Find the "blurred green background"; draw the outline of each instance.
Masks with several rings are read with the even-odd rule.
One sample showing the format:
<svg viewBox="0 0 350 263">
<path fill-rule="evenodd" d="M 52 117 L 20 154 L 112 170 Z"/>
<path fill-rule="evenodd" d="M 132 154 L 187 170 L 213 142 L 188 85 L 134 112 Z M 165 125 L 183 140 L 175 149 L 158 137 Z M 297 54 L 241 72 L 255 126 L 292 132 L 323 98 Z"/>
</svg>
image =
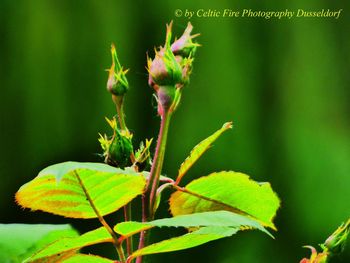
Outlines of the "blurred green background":
<svg viewBox="0 0 350 263">
<path fill-rule="evenodd" d="M 190 85 L 184 90 L 182 103 L 173 119 L 164 170 L 167 175 L 175 176 L 179 166 L 194 145 L 230 120 L 234 121 L 234 130 L 222 136 L 195 166 L 185 179 L 190 180 L 217 170 L 232 170 L 244 172 L 259 181 L 269 181 L 282 200 L 282 206 L 275 221 L 278 229 L 273 240 L 258 232 L 242 232 L 233 237 L 181 252 L 154 256 L 152 262 L 216 262 L 220 263 L 241 262 L 296 262 L 310 253 L 301 246 L 321 243 L 336 227 L 350 215 L 350 72 L 350 26 L 349 1 L 294 1 L 288 5 L 276 0 L 267 3 L 248 1 L 152 1 L 108 1 L 0 0 L 0 128 L 0 177 L 0 223 L 70 223 L 82 231 L 89 229 L 97 224 L 91 220 L 62 219 L 45 213 L 24 211 L 14 203 L 14 194 L 21 185 L 30 180 L 45 166 L 66 160 L 87 161 L 99 161 L 98 133 L 108 131 L 104 116 L 112 117 L 116 112 L 105 87 L 107 76 L 105 69 L 110 66 L 110 44 L 115 41 L 122 65 L 130 69 L 128 76 L 131 87 L 126 104 L 127 123 L 137 141 L 157 136 L 159 123 L 151 88 L 147 87 L 146 50 L 153 56 L 153 47 L 164 43 L 165 23 L 174 20 L 174 34 L 180 36 L 189 19 L 174 16 L 174 10 L 225 9 L 285 10 L 302 8 L 311 10 L 328 9 L 344 9 L 340 19 L 324 18 L 275 19 L 251 18 L 191 18 L 195 33 L 200 32 L 198 40 L 202 45 L 198 50 Z M 350 262 L 350 247 L 343 257 L 333 262 Z M 162 214 L 166 215 L 167 207 L 164 200 Z"/>
</svg>

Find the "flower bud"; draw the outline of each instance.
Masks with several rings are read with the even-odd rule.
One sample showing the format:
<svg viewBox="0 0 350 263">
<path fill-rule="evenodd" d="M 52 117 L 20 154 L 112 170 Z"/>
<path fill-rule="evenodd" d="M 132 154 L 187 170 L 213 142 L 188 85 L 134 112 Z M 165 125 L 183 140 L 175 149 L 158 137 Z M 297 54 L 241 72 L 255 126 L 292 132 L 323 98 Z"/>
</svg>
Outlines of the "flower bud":
<svg viewBox="0 0 350 263">
<path fill-rule="evenodd" d="M 171 45 L 171 49 L 172 51 L 175 55 L 179 55 L 185 58 L 187 58 L 192 55 L 193 56 L 198 46 L 201 46 L 197 43 L 195 43 L 191 40 L 201 34 L 196 34 L 191 36 L 191 31 L 192 33 L 193 28 L 192 24 L 189 22 L 182 36 Z"/>
<path fill-rule="evenodd" d="M 121 131 L 118 129 L 116 121 L 114 117 L 112 120 L 107 120 L 114 132 L 112 137 L 109 139 L 105 134 L 104 136 L 100 135 L 99 141 L 104 152 L 103 155 L 105 158 L 105 162 L 110 165 L 118 167 L 123 168 L 130 165 L 130 156 L 133 152 L 132 139 L 132 135 L 127 131 Z"/>
<path fill-rule="evenodd" d="M 121 133 L 117 131 L 115 135 L 112 139 L 111 146 L 110 144 L 108 155 L 108 163 L 122 168 L 129 165 L 130 163 L 130 156 L 133 150 L 131 139 L 132 138 L 125 134 L 121 134 Z"/>
<path fill-rule="evenodd" d="M 171 50 L 170 46 L 171 36 L 171 31 L 172 23 L 169 25 L 167 25 L 167 30 L 165 47 L 160 48 L 160 50 L 156 52 L 155 57 L 152 61 L 149 57 L 148 60 L 149 82 L 152 86 L 152 83 L 157 84 L 155 85 L 161 86 L 165 85 L 170 86 L 170 85 L 174 86 L 181 81 L 182 74 L 182 70 L 180 65 L 177 61 L 174 55 Z"/>
<path fill-rule="evenodd" d="M 183 35 L 170 46 L 172 31 L 171 33 L 172 25 L 172 21 L 167 27 L 166 40 L 165 45 L 155 52 L 155 57 L 153 60 L 148 57 L 148 67 L 149 77 L 148 82 L 150 86 L 154 88 L 157 94 L 158 104 L 158 111 L 159 115 L 163 115 L 166 112 L 173 112 L 177 107 L 180 101 L 182 88 L 189 83 L 189 78 L 192 70 L 193 56 L 194 53 L 198 44 L 192 42 L 192 38 L 196 37 L 197 35 L 190 36 L 193 26 L 189 23 Z"/>
<path fill-rule="evenodd" d="M 349 234 L 350 230 L 350 218 L 346 223 L 342 223 L 340 227 L 339 226 L 332 235 L 328 237 L 326 241 L 320 246 L 325 250 L 327 250 L 333 254 L 338 254 L 342 252 L 344 250 L 347 238 Z"/>
<path fill-rule="evenodd" d="M 127 91 L 129 87 L 128 80 L 127 82 L 126 74 L 129 70 L 123 70 L 122 66 L 121 66 L 117 56 L 116 50 L 114 44 L 112 44 L 111 49 L 112 59 L 112 63 L 111 68 L 107 71 L 109 71 L 109 75 L 107 83 L 107 90 L 111 93 L 116 96 L 123 96 Z"/>
</svg>

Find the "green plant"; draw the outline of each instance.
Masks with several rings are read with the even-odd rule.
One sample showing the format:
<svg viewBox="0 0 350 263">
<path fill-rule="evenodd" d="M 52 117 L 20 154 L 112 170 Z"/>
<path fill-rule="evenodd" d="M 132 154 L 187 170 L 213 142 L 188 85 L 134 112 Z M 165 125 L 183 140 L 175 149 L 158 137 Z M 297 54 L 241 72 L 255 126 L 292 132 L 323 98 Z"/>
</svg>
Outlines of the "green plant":
<svg viewBox="0 0 350 263">
<path fill-rule="evenodd" d="M 192 39 L 198 35 L 191 35 L 192 27 L 190 23 L 181 37 L 172 43 L 172 23 L 167 28 L 165 45 L 155 52 L 155 59 L 148 59 L 149 85 L 155 90 L 158 106 L 158 113 L 161 118 L 160 129 L 153 159 L 150 150 L 152 139 L 146 140 L 135 152 L 132 140 L 133 136 L 126 125 L 123 111 L 125 96 L 129 88 L 126 73 L 118 59 L 115 47 L 112 44 L 112 65 L 109 71 L 107 86 L 116 107 L 117 117 L 107 121 L 113 130 L 112 136 L 100 135 L 99 141 L 102 148 L 105 163 L 88 163 L 68 162 L 52 165 L 43 170 L 31 181 L 20 188 L 16 195 L 17 203 L 25 208 L 44 211 L 71 218 L 97 218 L 103 226 L 81 235 L 71 232 L 45 244 L 26 259 L 26 262 L 80 262 L 84 260 L 91 262 L 142 262 L 144 256 L 159 253 L 175 251 L 194 247 L 210 241 L 234 235 L 240 230 L 257 229 L 271 236 L 265 227 L 276 230 L 273 219 L 280 204 L 278 197 L 273 191 L 269 183 L 259 183 L 252 180 L 246 175 L 238 172 L 228 171 L 214 173 L 194 180 L 185 186 L 181 186 L 182 179 L 191 167 L 222 133 L 232 128 L 232 123 L 226 123 L 217 131 L 194 147 L 187 159 L 181 165 L 175 180 L 162 175 L 162 168 L 166 150 L 167 136 L 172 116 L 179 105 L 183 89 L 188 85 L 195 53 L 198 46 Z M 115 261 L 96 256 L 80 254 L 79 248 L 105 242 L 113 243 L 119 258 Z M 154 227 L 184 227 L 189 232 L 173 238 L 150 244 L 149 234 Z M 170 211 L 173 217 L 158 219 L 154 218 L 164 190 L 173 191 L 169 200 Z M 114 228 L 103 217 L 120 209 L 124 208 L 125 222 L 113 222 Z M 142 219 L 132 217 L 134 198 L 142 198 Z M 134 243 L 138 235 L 138 248 Z"/>
</svg>

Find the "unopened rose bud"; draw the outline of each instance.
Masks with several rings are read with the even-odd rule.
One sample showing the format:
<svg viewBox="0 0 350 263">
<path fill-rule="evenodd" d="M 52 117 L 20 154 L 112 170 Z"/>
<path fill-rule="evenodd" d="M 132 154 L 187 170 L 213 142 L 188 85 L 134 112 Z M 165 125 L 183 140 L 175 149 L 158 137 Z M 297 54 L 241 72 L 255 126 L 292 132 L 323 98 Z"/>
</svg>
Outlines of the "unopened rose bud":
<svg viewBox="0 0 350 263">
<path fill-rule="evenodd" d="M 346 223 L 342 223 L 340 227 L 338 227 L 336 231 L 330 236 L 327 239 L 321 246 L 324 250 L 326 249 L 333 254 L 337 254 L 341 253 L 344 249 L 346 244 L 347 238 L 349 234 L 350 230 L 350 218 Z"/>
<path fill-rule="evenodd" d="M 117 123 L 115 119 L 109 120 L 107 118 L 107 121 L 113 129 L 113 135 L 110 139 L 106 135 L 104 136 L 100 135 L 99 141 L 104 152 L 103 155 L 105 158 L 105 162 L 110 165 L 118 167 L 123 168 L 130 165 L 130 156 L 133 152 L 132 139 L 132 135 L 127 131 L 120 131 L 117 126 Z"/>
<path fill-rule="evenodd" d="M 115 135 L 112 139 L 111 145 L 110 145 L 108 154 L 108 158 L 107 160 L 109 164 L 122 168 L 127 167 L 130 163 L 130 156 L 133 150 L 131 139 L 131 137 L 126 134 L 122 134 L 118 130 Z"/>
<path fill-rule="evenodd" d="M 159 115 L 163 115 L 164 112 L 171 112 L 175 111 L 180 101 L 182 88 L 189 83 L 189 79 L 192 69 L 193 55 L 198 44 L 192 42 L 192 38 L 196 37 L 197 35 L 190 36 L 193 26 L 189 23 L 183 35 L 170 46 L 172 31 L 171 33 L 172 25 L 172 21 L 167 27 L 166 41 L 164 47 L 162 47 L 157 51 L 153 60 L 148 57 L 148 67 L 149 77 L 148 82 L 150 86 L 154 88 L 157 94 L 158 104 L 158 111 Z"/>
<path fill-rule="evenodd" d="M 171 36 L 171 31 L 172 23 L 167 26 L 167 30 L 166 41 L 165 46 L 156 52 L 154 60 L 148 59 L 149 83 L 151 84 L 155 84 L 159 86 L 170 85 L 174 86 L 181 81 L 182 74 L 182 70 L 180 65 L 177 61 L 174 55 L 171 50 L 170 46 Z"/>
<path fill-rule="evenodd" d="M 193 56 L 198 46 L 201 46 L 197 43 L 195 43 L 191 40 L 201 34 L 196 34 L 191 36 L 191 31 L 192 33 L 193 28 L 192 24 L 189 22 L 182 36 L 171 45 L 171 49 L 172 51 L 175 55 L 179 55 L 185 58 L 190 57 L 188 56 Z"/>
<path fill-rule="evenodd" d="M 112 63 L 111 67 L 109 70 L 109 75 L 107 83 L 107 90 L 111 93 L 116 96 L 122 96 L 128 91 L 129 85 L 126 76 L 126 72 L 127 74 L 128 70 L 123 70 L 122 66 L 121 66 L 117 56 L 116 50 L 114 45 L 113 43 L 111 47 Z"/>
</svg>

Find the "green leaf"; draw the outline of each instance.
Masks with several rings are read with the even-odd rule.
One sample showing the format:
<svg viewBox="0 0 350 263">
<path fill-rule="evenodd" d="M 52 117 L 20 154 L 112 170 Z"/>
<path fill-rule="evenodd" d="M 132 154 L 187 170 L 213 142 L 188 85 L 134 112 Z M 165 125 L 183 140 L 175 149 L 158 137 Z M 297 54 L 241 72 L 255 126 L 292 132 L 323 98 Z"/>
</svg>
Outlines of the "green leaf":
<svg viewBox="0 0 350 263">
<path fill-rule="evenodd" d="M 142 173 L 136 173 L 130 169 L 128 170 L 123 170 L 99 163 L 89 163 L 65 162 L 50 166 L 40 172 L 38 176 L 28 183 L 22 186 L 16 194 L 16 200 L 22 207 L 34 210 L 40 210 L 67 217 L 76 218 L 95 218 L 97 217 L 92 205 L 93 204 L 97 210 L 102 216 L 112 213 L 131 201 L 135 197 L 143 193 L 146 182 Z"/>
<path fill-rule="evenodd" d="M 101 243 L 109 242 L 113 241 L 110 235 L 107 230 L 103 227 L 102 227 L 86 233 L 80 236 L 71 238 L 63 238 L 57 241 L 50 244 L 39 251 L 30 257 L 26 262 L 46 262 L 39 260 L 44 260 L 48 258 L 53 258 L 62 255 L 67 255 L 75 254 L 76 251 L 83 247 Z M 52 260 L 48 261 L 52 263 Z"/>
<path fill-rule="evenodd" d="M 145 223 L 132 221 L 128 221 L 126 222 L 119 223 L 114 227 L 114 231 L 121 235 L 123 238 L 124 239 L 129 237 L 142 231 L 144 231 L 150 229 L 154 227 L 155 226 L 151 224 L 152 222 L 153 221 Z"/>
<path fill-rule="evenodd" d="M 226 237 L 231 236 L 236 233 L 239 229 L 235 228 L 223 227 L 203 227 L 198 230 L 184 235 L 159 242 L 145 247 L 141 249 L 136 251 L 128 258 L 128 262 L 131 262 L 131 259 L 141 256 L 160 253 L 171 252 L 191 248 L 215 240 Z"/>
<path fill-rule="evenodd" d="M 76 254 L 72 256 L 62 261 L 62 262 L 67 263 L 82 263 L 80 262 L 89 263 L 112 263 L 116 261 L 114 261 L 106 258 L 98 257 L 100 256 L 90 255 L 80 254 Z"/>
<path fill-rule="evenodd" d="M 181 165 L 178 174 L 176 181 L 177 185 L 180 182 L 182 178 L 186 173 L 192 166 L 205 152 L 211 145 L 221 134 L 227 130 L 232 128 L 232 122 L 228 122 L 223 125 L 221 129 L 220 129 L 210 136 L 202 141 L 194 147 L 190 153 L 190 154 Z"/>
<path fill-rule="evenodd" d="M 74 237 L 79 235 L 70 225 L 29 224 L 0 224 L 0 262 L 4 263 L 21 262 L 26 258 L 44 246 L 57 240 L 64 237 Z"/>
<path fill-rule="evenodd" d="M 278 197 L 273 191 L 269 183 L 258 183 L 250 179 L 247 175 L 240 173 L 229 171 L 231 172 L 222 172 L 210 174 L 209 176 L 202 177 L 189 183 L 186 187 L 175 192 L 170 198 L 170 208 L 171 212 L 174 216 L 209 211 L 226 210 L 249 216 L 255 219 L 266 226 L 276 229 L 272 221 L 280 204 Z"/>
<path fill-rule="evenodd" d="M 205 212 L 186 215 L 182 215 L 170 218 L 160 219 L 152 221 L 146 223 L 132 222 L 123 222 L 116 225 L 114 229 L 117 233 L 121 235 L 125 238 L 142 231 L 147 230 L 153 227 L 184 227 L 188 228 L 197 227 L 211 226 L 224 227 L 231 227 L 244 230 L 245 229 L 257 229 L 271 236 L 271 234 L 262 226 L 256 221 L 247 217 L 241 215 L 226 211 L 213 211 L 209 212 Z"/>
</svg>

